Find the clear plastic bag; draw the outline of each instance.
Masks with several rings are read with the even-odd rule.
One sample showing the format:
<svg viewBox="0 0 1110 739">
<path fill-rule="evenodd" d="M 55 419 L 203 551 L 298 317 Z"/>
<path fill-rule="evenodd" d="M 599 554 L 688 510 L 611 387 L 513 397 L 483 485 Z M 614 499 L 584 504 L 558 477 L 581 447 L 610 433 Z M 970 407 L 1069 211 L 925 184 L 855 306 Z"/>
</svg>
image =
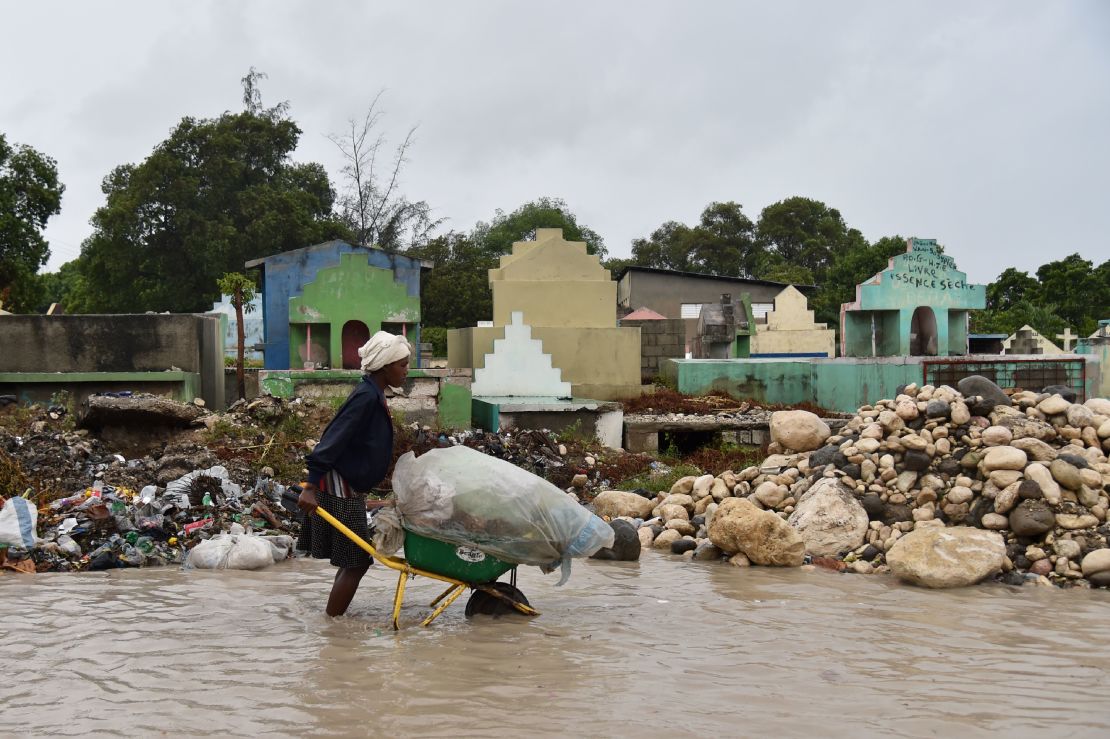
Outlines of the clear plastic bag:
<svg viewBox="0 0 1110 739">
<path fill-rule="evenodd" d="M 220 534 L 197 544 L 194 548 L 190 550 L 185 562 L 185 569 L 231 569 L 254 570 L 272 565 L 275 561 L 275 551 L 270 542 L 261 537 L 244 534 Z"/>
<path fill-rule="evenodd" d="M 372 517 L 372 542 L 375 549 L 386 556 L 394 554 L 404 546 L 404 532 L 399 514 L 395 506 L 388 506 L 379 509 Z"/>
<path fill-rule="evenodd" d="M 614 535 L 610 526 L 549 482 L 516 466 L 466 447 L 458 446 L 430 451 L 417 458 L 410 452 L 398 459 L 393 476 L 393 486 L 405 529 L 439 540 L 472 547 L 510 563 L 534 565 L 550 570 L 562 565 L 565 579 L 571 557 L 587 557 L 603 547 L 613 546 Z"/>
</svg>

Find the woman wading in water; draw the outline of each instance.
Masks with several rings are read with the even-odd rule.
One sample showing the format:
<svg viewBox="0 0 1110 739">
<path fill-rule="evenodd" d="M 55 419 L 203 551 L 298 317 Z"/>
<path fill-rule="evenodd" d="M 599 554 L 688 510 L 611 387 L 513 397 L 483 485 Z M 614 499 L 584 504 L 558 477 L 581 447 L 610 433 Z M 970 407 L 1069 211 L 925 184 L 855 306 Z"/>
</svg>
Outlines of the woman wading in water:
<svg viewBox="0 0 1110 739">
<path fill-rule="evenodd" d="M 338 568 L 326 608 L 327 615 L 335 617 L 346 613 L 362 578 L 373 561 L 366 553 L 314 512 L 320 506 L 365 540 L 369 537 L 366 510 L 366 494 L 385 477 L 392 458 L 393 444 L 393 426 L 384 391 L 387 386 L 400 387 L 406 380 L 411 349 L 405 337 L 379 331 L 359 351 L 364 377 L 337 412 L 314 449 L 306 458 L 309 473 L 297 503 L 305 515 L 299 547 L 315 558 L 327 558 Z"/>
</svg>

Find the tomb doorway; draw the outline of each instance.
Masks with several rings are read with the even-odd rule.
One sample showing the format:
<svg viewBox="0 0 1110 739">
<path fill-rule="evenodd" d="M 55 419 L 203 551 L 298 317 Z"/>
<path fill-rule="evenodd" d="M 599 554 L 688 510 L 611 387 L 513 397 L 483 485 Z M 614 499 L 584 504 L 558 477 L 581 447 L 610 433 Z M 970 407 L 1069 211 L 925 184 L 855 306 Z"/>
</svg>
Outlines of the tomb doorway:
<svg viewBox="0 0 1110 739">
<path fill-rule="evenodd" d="M 938 352 L 937 319 L 934 312 L 929 306 L 918 306 L 912 316 L 910 330 L 910 356 L 936 356 Z"/>
</svg>

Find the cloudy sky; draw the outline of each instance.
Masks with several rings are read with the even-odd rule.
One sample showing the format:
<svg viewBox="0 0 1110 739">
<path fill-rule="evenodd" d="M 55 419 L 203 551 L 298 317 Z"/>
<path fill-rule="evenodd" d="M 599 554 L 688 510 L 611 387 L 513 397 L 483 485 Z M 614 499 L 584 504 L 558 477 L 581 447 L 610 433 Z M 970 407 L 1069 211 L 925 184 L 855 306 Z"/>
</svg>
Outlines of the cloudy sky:
<svg viewBox="0 0 1110 739">
<path fill-rule="evenodd" d="M 670 219 L 692 223 L 711 200 L 737 200 L 754 221 L 763 207 L 796 194 L 824 200 L 871 241 L 892 233 L 938 239 L 975 282 L 988 282 L 1009 265 L 1028 270 L 1076 251 L 1098 263 L 1110 257 L 1110 2 L 892 2 L 393 2 L 55 2 L 4 2 L 4 41 L 0 46 L 0 132 L 55 157 L 66 189 L 62 213 L 50 223 L 51 271 L 77 255 L 92 213 L 103 201 L 99 182 L 115 165 L 143 160 L 184 115 L 206 117 L 241 108 L 240 78 L 253 66 L 269 75 L 262 85 L 264 104 L 286 100 L 304 132 L 295 159 L 322 162 L 337 180 L 340 161 L 326 134 L 338 132 L 384 88 L 384 132 L 397 141 L 412 124 L 420 127 L 402 188 L 409 197 L 427 200 L 458 231 L 543 195 L 563 197 L 582 222 L 600 232 L 613 256 L 629 255 L 631 241 Z"/>
</svg>

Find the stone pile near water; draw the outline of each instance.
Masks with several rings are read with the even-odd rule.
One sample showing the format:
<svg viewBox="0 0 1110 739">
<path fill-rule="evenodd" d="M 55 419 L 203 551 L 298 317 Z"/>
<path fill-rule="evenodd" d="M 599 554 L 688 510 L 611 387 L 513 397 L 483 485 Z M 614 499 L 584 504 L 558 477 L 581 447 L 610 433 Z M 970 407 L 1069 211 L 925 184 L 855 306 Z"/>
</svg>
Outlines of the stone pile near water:
<svg viewBox="0 0 1110 739">
<path fill-rule="evenodd" d="M 1046 388 L 1046 392 L 1016 391 L 1010 396 L 986 378 L 969 377 L 956 388 L 908 385 L 896 397 L 863 407 L 835 436 L 817 416 L 805 411 L 780 411 L 771 418 L 772 454 L 760 465 L 737 472 L 683 478 L 653 498 L 617 491 L 602 492 L 592 504 L 599 515 L 631 520 L 641 544 L 702 560 L 729 559 L 732 563 L 798 566 L 809 560 L 818 565 L 862 573 L 889 571 L 909 582 L 931 587 L 964 586 L 996 575 L 1013 585 L 1033 580 L 1042 584 L 1110 586 L 1110 527 L 1106 523 L 1110 500 L 1110 399 L 1091 399 L 1079 405 L 1068 388 Z"/>
</svg>

